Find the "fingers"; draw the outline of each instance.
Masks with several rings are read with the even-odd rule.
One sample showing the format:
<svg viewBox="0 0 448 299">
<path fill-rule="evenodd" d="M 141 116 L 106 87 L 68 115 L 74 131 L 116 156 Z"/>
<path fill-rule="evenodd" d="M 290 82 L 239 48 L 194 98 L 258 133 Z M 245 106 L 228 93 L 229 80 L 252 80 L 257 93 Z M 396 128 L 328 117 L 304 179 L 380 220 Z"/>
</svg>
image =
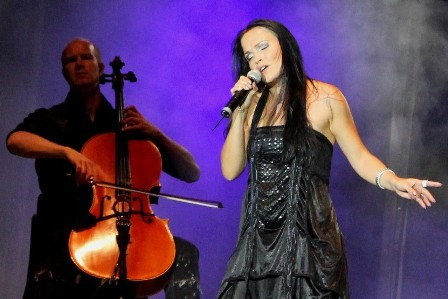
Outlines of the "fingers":
<svg viewBox="0 0 448 299">
<path fill-rule="evenodd" d="M 422 182 L 422 186 L 425 182 L 427 186 L 428 187 L 442 187 L 442 183 L 433 181 L 423 180 Z M 426 188 L 425 186 L 424 188 Z"/>
<path fill-rule="evenodd" d="M 425 180 L 413 179 L 413 182 L 412 187 L 419 187 L 423 188 L 432 187 L 441 187 L 442 185 L 442 183 L 434 181 L 430 181 L 426 179 Z"/>
<path fill-rule="evenodd" d="M 135 106 L 130 106 L 125 109 L 124 114 L 124 118 L 122 122 L 122 130 L 124 131 L 131 130 L 135 130 L 142 129 L 148 126 L 148 122 L 141 113 L 137 110 Z"/>
<path fill-rule="evenodd" d="M 230 92 L 231 90 L 232 95 L 233 95 L 237 92 L 244 89 L 246 90 L 250 90 L 256 87 L 256 84 L 251 81 L 248 77 L 242 76 L 239 79 L 231 89 Z"/>
<path fill-rule="evenodd" d="M 122 124 L 122 129 L 124 130 L 132 128 L 138 127 L 138 125 L 142 123 L 142 118 L 140 117 L 131 116 L 127 116 L 127 117 L 123 119 Z"/>
<path fill-rule="evenodd" d="M 124 113 L 125 115 L 128 114 L 140 114 L 136 107 L 132 105 L 129 106 L 124 109 Z"/>
<path fill-rule="evenodd" d="M 76 181 L 80 184 L 92 183 L 93 181 L 98 180 L 100 179 L 99 172 L 95 163 L 87 159 L 81 161 L 75 165 L 76 167 Z"/>
<path fill-rule="evenodd" d="M 149 121 L 139 112 L 135 106 L 130 106 L 125 109 L 124 118 L 121 123 L 121 130 L 131 132 L 131 131 L 140 133 L 147 138 L 152 139 L 157 138 L 161 135 L 161 131 L 153 124 Z"/>
<path fill-rule="evenodd" d="M 402 197 L 416 202 L 418 204 L 423 208 L 426 209 L 426 208 L 431 206 L 431 204 L 428 199 L 429 198 L 425 198 L 422 194 L 419 194 L 415 192 L 410 192 L 412 193 L 407 192 L 397 191 L 397 194 Z"/>
<path fill-rule="evenodd" d="M 417 195 L 414 200 L 422 207 L 424 208 L 429 207 L 431 207 L 431 202 L 435 203 L 434 197 L 428 198 L 425 194 L 421 193 Z"/>
<path fill-rule="evenodd" d="M 252 82 L 248 77 L 242 76 L 239 79 L 231 89 L 231 94 L 234 95 L 239 92 L 243 90 L 245 90 L 249 91 L 243 103 L 240 104 L 235 111 L 238 111 L 244 114 L 247 110 L 247 109 L 250 105 L 253 96 L 258 89 L 256 83 Z"/>
<path fill-rule="evenodd" d="M 440 187 L 443 185 L 439 182 L 437 182 L 426 180 L 413 180 L 413 184 L 409 187 L 407 187 L 407 196 L 402 196 L 409 199 L 415 200 L 422 208 L 431 207 L 431 204 L 437 202 L 433 196 L 426 187 Z"/>
<path fill-rule="evenodd" d="M 123 118 L 124 118 L 123 122 L 127 121 L 127 122 L 131 121 L 128 119 L 134 119 L 132 120 L 140 119 L 144 118 L 142 114 L 139 112 L 135 106 L 129 106 L 124 109 Z"/>
<path fill-rule="evenodd" d="M 69 161 L 74 165 L 75 169 L 75 179 L 78 184 L 82 184 L 91 183 L 96 180 L 101 180 L 101 171 L 97 165 L 92 161 L 80 153 L 74 152 L 70 157 Z"/>
<path fill-rule="evenodd" d="M 122 131 L 136 131 L 141 133 L 146 136 L 146 137 L 151 138 L 155 136 L 160 132 L 157 127 L 141 116 L 137 117 L 128 117 L 123 120 L 122 125 Z"/>
</svg>

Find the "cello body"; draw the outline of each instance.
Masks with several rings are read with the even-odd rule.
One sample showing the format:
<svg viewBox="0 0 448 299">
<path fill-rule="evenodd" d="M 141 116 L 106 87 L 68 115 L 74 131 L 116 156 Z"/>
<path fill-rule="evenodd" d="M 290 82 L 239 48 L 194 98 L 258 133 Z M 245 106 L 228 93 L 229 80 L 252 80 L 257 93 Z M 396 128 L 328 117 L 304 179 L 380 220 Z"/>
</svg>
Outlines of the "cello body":
<svg viewBox="0 0 448 299">
<path fill-rule="evenodd" d="M 103 279 L 110 279 L 119 281 L 124 278 L 130 287 L 127 292 L 136 297 L 148 296 L 161 290 L 168 283 L 175 255 L 175 247 L 173 237 L 167 225 L 168 221 L 155 216 L 150 206 L 150 197 L 145 195 L 129 193 L 124 193 L 108 188 L 92 186 L 94 197 L 90 212 L 96 219 L 96 225 L 78 231 L 72 230 L 69 240 L 69 250 L 73 261 L 78 267 L 89 275 Z M 127 141 L 129 161 L 129 165 L 133 175 L 130 187 L 148 190 L 159 185 L 159 178 L 162 167 L 160 153 L 151 141 Z M 104 172 L 101 180 L 109 182 L 116 182 L 117 175 L 116 170 L 120 160 L 116 153 L 116 133 L 105 133 L 91 138 L 84 146 L 81 152 L 86 156 L 96 162 Z M 125 251 L 125 266 L 120 261 L 120 251 L 117 242 L 117 220 L 123 217 L 129 219 L 129 239 Z M 124 266 L 126 272 L 118 271 Z"/>
<path fill-rule="evenodd" d="M 93 198 L 89 212 L 96 219 L 94 224 L 72 230 L 69 239 L 69 250 L 71 258 L 78 268 L 90 275 L 116 284 L 123 298 L 148 296 L 161 290 L 168 282 L 175 256 L 175 246 L 173 237 L 168 227 L 168 221 L 155 216 L 151 208 L 149 195 L 107 187 L 102 187 L 92 184 Z M 149 190 L 160 187 L 159 177 L 162 170 L 162 161 L 160 152 L 152 142 L 144 140 L 129 140 L 127 135 L 121 130 L 124 117 L 123 80 L 136 81 L 135 76 L 131 71 L 124 75 L 120 71 L 124 64 L 117 56 L 110 64 L 113 69 L 113 75 L 104 75 L 100 82 L 112 82 L 115 93 L 115 108 L 117 112 L 117 132 L 99 134 L 87 140 L 80 152 L 95 163 L 102 172 L 94 180 L 110 183 L 116 186 L 136 189 Z"/>
</svg>

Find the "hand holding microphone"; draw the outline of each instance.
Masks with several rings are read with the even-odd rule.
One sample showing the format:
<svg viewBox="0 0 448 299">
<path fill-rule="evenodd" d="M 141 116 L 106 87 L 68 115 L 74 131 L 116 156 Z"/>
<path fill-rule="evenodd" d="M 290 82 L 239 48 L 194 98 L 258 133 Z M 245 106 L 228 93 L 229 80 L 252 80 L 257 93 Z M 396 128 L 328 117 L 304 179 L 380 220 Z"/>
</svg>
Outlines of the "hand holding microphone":
<svg viewBox="0 0 448 299">
<path fill-rule="evenodd" d="M 224 117 L 229 118 L 234 110 L 238 107 L 242 105 L 250 90 L 242 89 L 234 94 L 222 110 L 220 114 Z M 254 82 L 258 84 L 261 80 L 261 73 L 257 70 L 252 70 L 248 72 L 247 76 L 251 81 L 253 84 Z"/>
</svg>

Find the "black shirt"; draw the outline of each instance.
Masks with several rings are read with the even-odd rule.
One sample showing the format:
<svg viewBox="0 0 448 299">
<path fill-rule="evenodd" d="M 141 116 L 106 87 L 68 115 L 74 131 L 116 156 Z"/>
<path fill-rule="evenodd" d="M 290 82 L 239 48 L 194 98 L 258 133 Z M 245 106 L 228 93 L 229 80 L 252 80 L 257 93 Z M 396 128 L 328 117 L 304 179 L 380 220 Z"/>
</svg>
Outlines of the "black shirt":
<svg viewBox="0 0 448 299">
<path fill-rule="evenodd" d="M 100 105 L 93 122 L 84 111 L 80 100 L 73 95 L 69 93 L 65 101 L 48 109 L 41 108 L 28 115 L 10 134 L 16 131 L 25 131 L 33 133 L 58 144 L 80 151 L 85 143 L 93 136 L 102 133 L 115 131 L 117 124 L 117 118 L 115 110 L 103 95 Z M 50 158 L 36 158 L 35 165 L 40 189 L 42 193 L 38 202 L 37 214 L 54 219 L 60 218 L 66 222 L 68 216 L 71 220 L 81 212 L 86 213 L 90 207 L 92 197 L 90 186 L 79 187 L 74 180 L 74 167 L 67 160 Z"/>
</svg>

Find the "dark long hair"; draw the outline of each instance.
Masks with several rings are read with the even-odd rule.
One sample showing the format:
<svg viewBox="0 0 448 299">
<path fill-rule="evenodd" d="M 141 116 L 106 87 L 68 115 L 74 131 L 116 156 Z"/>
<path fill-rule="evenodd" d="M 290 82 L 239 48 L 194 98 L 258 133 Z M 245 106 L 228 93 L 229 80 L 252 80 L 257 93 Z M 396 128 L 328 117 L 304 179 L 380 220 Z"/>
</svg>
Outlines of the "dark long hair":
<svg viewBox="0 0 448 299">
<path fill-rule="evenodd" d="M 310 79 L 306 74 L 300 49 L 296 40 L 289 30 L 283 25 L 276 21 L 265 19 L 255 19 L 248 24 L 244 29 L 239 32 L 233 44 L 233 74 L 235 81 L 242 75 L 246 75 L 250 69 L 249 64 L 245 57 L 241 44 L 241 40 L 244 34 L 256 27 L 263 27 L 273 32 L 278 39 L 282 52 L 282 68 L 279 80 L 281 85 L 279 96 L 275 101 L 282 104 L 282 108 L 286 119 L 283 139 L 284 147 L 284 159 L 289 160 L 296 155 L 298 149 L 305 150 L 305 145 L 309 144 L 307 133 L 309 126 L 306 109 L 307 87 L 307 83 Z"/>
</svg>

